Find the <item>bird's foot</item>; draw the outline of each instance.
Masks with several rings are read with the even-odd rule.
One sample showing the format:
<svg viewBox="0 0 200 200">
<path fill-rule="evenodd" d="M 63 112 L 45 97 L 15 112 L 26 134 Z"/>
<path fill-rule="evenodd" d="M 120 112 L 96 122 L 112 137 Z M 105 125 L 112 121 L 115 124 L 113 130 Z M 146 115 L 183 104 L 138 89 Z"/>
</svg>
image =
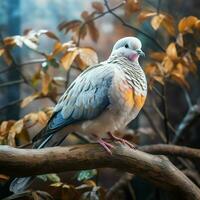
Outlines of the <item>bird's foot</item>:
<svg viewBox="0 0 200 200">
<path fill-rule="evenodd" d="M 123 144 L 123 145 L 127 145 L 131 148 L 136 149 L 136 147 L 131 143 L 125 139 L 121 138 L 118 137 L 114 135 L 110 132 L 108 132 L 109 137 L 113 140 L 116 141 L 117 141 Z"/>
<path fill-rule="evenodd" d="M 98 141 L 99 145 L 100 144 L 111 156 L 112 154 L 111 148 L 115 147 L 111 144 L 107 142 L 100 138 Z"/>
</svg>

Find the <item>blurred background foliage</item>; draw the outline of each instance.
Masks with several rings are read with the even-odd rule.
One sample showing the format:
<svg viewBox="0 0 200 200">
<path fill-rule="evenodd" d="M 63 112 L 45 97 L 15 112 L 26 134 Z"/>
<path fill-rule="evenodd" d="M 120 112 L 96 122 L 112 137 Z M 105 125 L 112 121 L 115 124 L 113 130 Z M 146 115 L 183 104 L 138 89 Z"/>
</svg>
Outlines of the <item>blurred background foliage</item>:
<svg viewBox="0 0 200 200">
<path fill-rule="evenodd" d="M 52 109 L 60 96 L 79 73 L 88 66 L 107 59 L 113 45 L 120 37 L 135 36 L 141 38 L 146 56 L 141 62 L 148 77 L 149 89 L 147 101 L 144 108 L 136 120 L 129 125 L 124 137 L 139 145 L 159 143 L 170 143 L 200 148 L 199 126 L 200 106 L 199 71 L 200 49 L 200 22 L 199 15 L 200 2 L 194 0 L 188 1 L 178 0 L 174 1 L 158 0 L 128 0 L 124 2 L 119 0 L 100 1 L 84 0 L 28 0 L 1 0 L 0 5 L 0 90 L 0 113 L 0 144 L 7 144 L 13 146 L 24 145 L 31 142 L 31 138 L 45 125 L 52 113 Z M 111 169 L 94 170 L 79 171 L 39 176 L 31 187 L 32 191 L 10 197 L 10 199 L 117 199 L 135 199 L 139 200 L 170 199 L 169 195 L 138 177 Z M 195 172 L 197 176 L 190 178 L 198 185 L 199 174 L 200 170 L 198 162 L 174 158 L 170 160 L 182 171 L 189 170 Z M 71 134 L 62 145 L 85 142 L 78 134 Z M 0 179 L 2 187 L 9 178 L 0 174 Z"/>
</svg>

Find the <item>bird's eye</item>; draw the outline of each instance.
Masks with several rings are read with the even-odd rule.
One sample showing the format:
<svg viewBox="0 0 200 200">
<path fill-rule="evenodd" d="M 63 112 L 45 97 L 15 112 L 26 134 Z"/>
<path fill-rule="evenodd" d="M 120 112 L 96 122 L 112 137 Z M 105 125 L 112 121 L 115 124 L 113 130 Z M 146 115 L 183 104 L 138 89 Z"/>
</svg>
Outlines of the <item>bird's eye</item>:
<svg viewBox="0 0 200 200">
<path fill-rule="evenodd" d="M 125 44 L 125 48 L 129 48 L 129 45 L 127 44 Z"/>
</svg>

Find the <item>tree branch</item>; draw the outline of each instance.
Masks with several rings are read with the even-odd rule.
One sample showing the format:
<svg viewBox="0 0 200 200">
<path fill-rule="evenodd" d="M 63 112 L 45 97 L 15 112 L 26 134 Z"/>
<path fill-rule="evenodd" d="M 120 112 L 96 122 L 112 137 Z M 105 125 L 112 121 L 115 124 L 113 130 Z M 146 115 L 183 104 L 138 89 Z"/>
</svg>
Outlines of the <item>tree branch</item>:
<svg viewBox="0 0 200 200">
<path fill-rule="evenodd" d="M 114 147 L 112 151 L 113 155 L 109 155 L 100 145 L 96 144 L 79 145 L 68 147 L 55 147 L 37 150 L 33 149 L 21 149 L 5 146 L 0 146 L 0 173 L 17 176 L 24 176 L 56 172 L 61 172 L 71 170 L 77 170 L 107 167 L 120 169 L 128 172 L 136 174 L 150 181 L 166 190 L 171 191 L 176 196 L 185 200 L 200 200 L 200 189 L 194 184 L 166 158 L 152 155 L 136 150 L 132 150 L 125 146 L 118 145 L 113 143 Z"/>
<path fill-rule="evenodd" d="M 155 154 L 163 155 L 167 155 L 178 156 L 191 159 L 199 159 L 200 161 L 200 149 L 196 149 L 188 147 L 174 145 L 164 144 L 157 144 L 153 145 L 145 145 L 137 148 L 139 149 L 139 150 L 150 153 Z"/>
</svg>

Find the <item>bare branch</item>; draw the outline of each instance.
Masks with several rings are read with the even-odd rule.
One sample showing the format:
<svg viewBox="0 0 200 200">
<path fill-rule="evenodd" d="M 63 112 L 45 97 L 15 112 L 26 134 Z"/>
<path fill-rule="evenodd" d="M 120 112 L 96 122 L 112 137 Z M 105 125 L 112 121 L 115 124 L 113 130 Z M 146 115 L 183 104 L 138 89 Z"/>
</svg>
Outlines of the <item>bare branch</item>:
<svg viewBox="0 0 200 200">
<path fill-rule="evenodd" d="M 113 143 L 114 147 L 112 151 L 113 155 L 109 155 L 100 145 L 96 144 L 79 145 L 68 147 L 56 147 L 37 150 L 33 149 L 17 149 L 12 147 L 4 146 L 0 146 L 0 173 L 18 176 L 24 176 L 48 173 L 55 172 L 59 172 L 71 170 L 77 170 L 98 168 L 107 167 L 115 168 L 139 175 L 143 178 L 148 180 L 160 187 L 171 192 L 180 199 L 187 200 L 200 200 L 200 189 L 194 184 L 166 158 L 152 155 L 136 150 L 131 149 L 125 146 L 120 146 Z"/>
<path fill-rule="evenodd" d="M 146 152 L 154 154 L 167 155 L 178 156 L 193 159 L 199 159 L 200 161 L 200 149 L 196 149 L 188 147 L 174 145 L 164 144 L 156 144 L 154 145 L 147 145 L 139 147 L 137 148 L 139 149 Z"/>
<path fill-rule="evenodd" d="M 200 105 L 198 104 L 191 106 L 190 108 L 186 115 L 185 116 L 182 121 L 179 125 L 177 129 L 176 135 L 173 140 L 173 144 L 177 144 L 184 133 L 186 133 L 186 130 L 194 124 L 200 117 Z"/>
</svg>

